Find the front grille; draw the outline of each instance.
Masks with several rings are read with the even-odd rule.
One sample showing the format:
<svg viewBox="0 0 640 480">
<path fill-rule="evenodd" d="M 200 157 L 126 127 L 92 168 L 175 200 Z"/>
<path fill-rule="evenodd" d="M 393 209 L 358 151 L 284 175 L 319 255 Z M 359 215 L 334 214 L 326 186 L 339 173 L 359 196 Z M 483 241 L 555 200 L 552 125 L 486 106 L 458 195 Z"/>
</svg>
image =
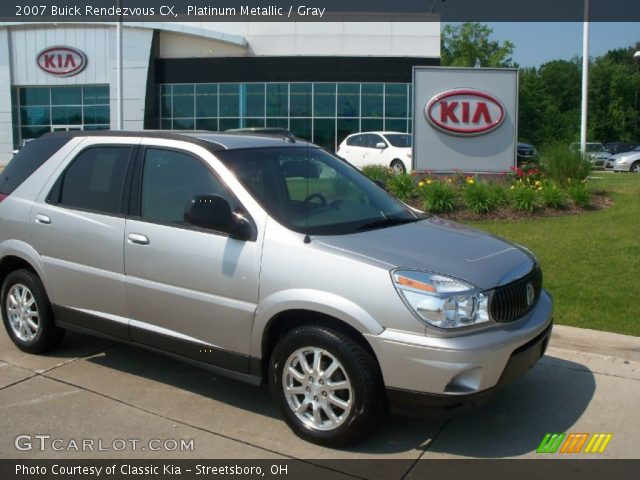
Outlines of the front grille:
<svg viewBox="0 0 640 480">
<path fill-rule="evenodd" d="M 491 316 L 494 321 L 503 323 L 512 322 L 522 317 L 531 311 L 538 301 L 542 287 L 542 271 L 537 267 L 526 276 L 511 283 L 497 288 L 493 292 L 491 297 L 490 310 Z M 529 283 L 533 287 L 534 295 L 533 300 L 529 306 L 527 300 L 527 286 Z"/>
</svg>

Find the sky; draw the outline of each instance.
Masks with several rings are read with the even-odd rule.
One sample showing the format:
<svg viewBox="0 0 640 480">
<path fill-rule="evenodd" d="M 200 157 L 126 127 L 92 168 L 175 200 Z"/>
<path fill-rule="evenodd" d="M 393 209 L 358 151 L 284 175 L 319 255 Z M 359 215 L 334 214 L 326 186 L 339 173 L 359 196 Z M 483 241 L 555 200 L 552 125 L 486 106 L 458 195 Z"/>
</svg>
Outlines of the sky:
<svg viewBox="0 0 640 480">
<path fill-rule="evenodd" d="M 537 67 L 548 61 L 558 59 L 569 59 L 575 56 L 582 56 L 582 32 L 583 24 L 579 22 L 515 22 L 511 23 L 487 23 L 493 30 L 493 38 L 501 41 L 510 40 L 515 44 L 513 59 L 520 65 L 526 67 L 533 66 Z M 592 57 L 601 55 L 612 49 L 629 47 L 640 41 L 640 23 L 636 22 L 616 23 L 590 22 L 590 44 L 589 53 Z"/>
</svg>

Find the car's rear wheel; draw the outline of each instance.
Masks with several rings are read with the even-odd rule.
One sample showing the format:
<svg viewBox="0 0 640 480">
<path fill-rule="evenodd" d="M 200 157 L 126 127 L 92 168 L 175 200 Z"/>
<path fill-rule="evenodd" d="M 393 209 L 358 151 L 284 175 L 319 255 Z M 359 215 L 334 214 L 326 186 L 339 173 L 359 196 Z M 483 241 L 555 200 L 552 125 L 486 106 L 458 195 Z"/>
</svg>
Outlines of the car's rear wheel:
<svg viewBox="0 0 640 480">
<path fill-rule="evenodd" d="M 2 303 L 1 309 L 3 321 L 6 330 L 13 343 L 20 349 L 29 353 L 40 353 L 48 350 L 55 346 L 63 338 L 64 330 L 56 327 L 50 303 L 43 285 L 37 275 L 27 269 L 21 269 L 13 272 L 8 275 L 3 283 L 1 295 Z"/>
<path fill-rule="evenodd" d="M 406 173 L 406 169 L 404 164 L 401 160 L 397 159 L 395 159 L 391 162 L 390 166 L 393 171 L 397 174 L 401 174 Z"/>
<path fill-rule="evenodd" d="M 630 170 L 633 173 L 640 173 L 640 161 L 637 161 L 633 163 Z"/>
<path fill-rule="evenodd" d="M 294 329 L 286 334 L 277 345 L 271 357 L 269 377 L 271 394 L 284 416 L 286 422 L 297 435 L 306 440 L 319 444 L 332 447 L 343 446 L 357 441 L 373 428 L 382 409 L 384 396 L 378 367 L 370 353 L 348 336 L 328 328 L 317 326 L 302 326 Z"/>
</svg>

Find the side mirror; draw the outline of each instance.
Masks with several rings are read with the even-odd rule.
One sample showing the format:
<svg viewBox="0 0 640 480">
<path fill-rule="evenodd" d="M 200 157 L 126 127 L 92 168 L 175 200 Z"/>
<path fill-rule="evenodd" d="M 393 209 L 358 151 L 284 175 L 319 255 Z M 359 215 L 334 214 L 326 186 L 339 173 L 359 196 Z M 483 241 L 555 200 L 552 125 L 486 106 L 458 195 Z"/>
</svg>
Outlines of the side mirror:
<svg viewBox="0 0 640 480">
<path fill-rule="evenodd" d="M 211 194 L 195 195 L 187 204 L 184 215 L 185 222 L 191 225 L 202 228 L 215 230 L 226 233 L 235 238 L 242 240 L 251 240 L 254 236 L 253 227 L 250 222 L 243 218 L 238 216 L 233 213 L 227 200 L 219 195 Z"/>
<path fill-rule="evenodd" d="M 375 147 L 375 148 L 379 149 L 383 149 L 382 150 L 387 148 L 387 146 L 385 142 L 378 142 Z"/>
<path fill-rule="evenodd" d="M 380 179 L 377 179 L 373 181 L 376 185 L 384 190 L 386 190 L 386 187 L 385 182 Z"/>
</svg>

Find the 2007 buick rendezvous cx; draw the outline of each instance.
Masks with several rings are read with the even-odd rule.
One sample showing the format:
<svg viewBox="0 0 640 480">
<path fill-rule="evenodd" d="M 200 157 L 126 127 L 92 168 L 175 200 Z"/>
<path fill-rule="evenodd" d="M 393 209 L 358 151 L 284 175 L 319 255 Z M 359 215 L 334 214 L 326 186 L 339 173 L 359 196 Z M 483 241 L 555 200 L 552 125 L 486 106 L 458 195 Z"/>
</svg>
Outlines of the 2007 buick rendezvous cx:
<svg viewBox="0 0 640 480">
<path fill-rule="evenodd" d="M 552 324 L 552 299 L 542 287 L 542 273 L 532 252 L 498 238 L 406 207 L 345 162 L 310 144 L 277 138 L 231 134 L 127 132 L 53 133 L 26 145 L 7 166 L 0 181 L 0 268 L 2 320 L 16 347 L 34 354 L 55 346 L 67 328 L 93 333 L 160 351 L 256 385 L 265 377 L 288 425 L 303 439 L 331 446 L 344 445 L 362 437 L 388 402 L 396 411 L 411 413 L 418 407 L 460 406 L 487 396 L 503 384 L 525 372 L 545 351 Z"/>
</svg>

